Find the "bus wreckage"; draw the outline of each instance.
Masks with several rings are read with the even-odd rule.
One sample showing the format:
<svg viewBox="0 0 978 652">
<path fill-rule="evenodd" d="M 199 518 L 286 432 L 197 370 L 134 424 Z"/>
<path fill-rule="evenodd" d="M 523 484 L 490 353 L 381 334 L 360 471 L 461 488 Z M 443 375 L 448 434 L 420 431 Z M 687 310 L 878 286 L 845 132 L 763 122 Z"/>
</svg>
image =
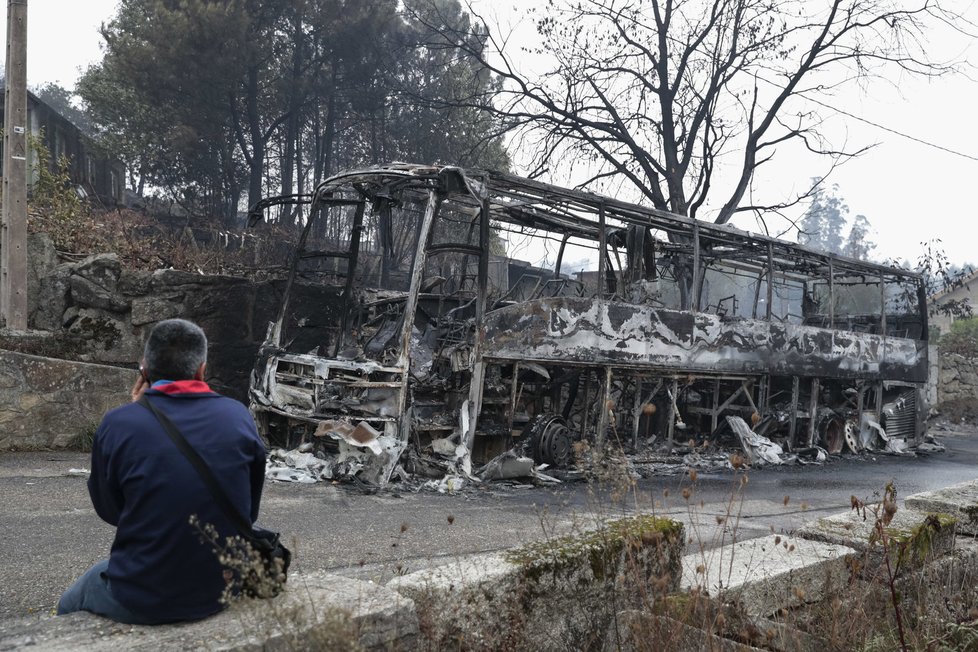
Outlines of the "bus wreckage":
<svg viewBox="0 0 978 652">
<path fill-rule="evenodd" d="M 276 321 L 271 324 L 250 384 L 251 407 L 263 436 L 275 446 L 311 445 L 326 462 L 320 476 L 385 485 L 395 471 L 432 476 L 464 475 L 510 451 L 556 468 L 573 464 L 581 441 L 596 449 L 611 443 L 633 450 L 688 441 L 730 443 L 749 452 L 759 440 L 788 451 L 823 450 L 831 453 L 922 441 L 924 428 L 928 325 L 922 278 L 914 272 L 819 252 L 793 243 L 501 173 L 415 165 L 397 165 L 340 174 L 320 184 L 313 194 L 268 199 L 252 211 L 252 222 L 301 207 L 305 217 Z M 505 257 L 507 250 L 556 261 L 551 270 Z"/>
</svg>

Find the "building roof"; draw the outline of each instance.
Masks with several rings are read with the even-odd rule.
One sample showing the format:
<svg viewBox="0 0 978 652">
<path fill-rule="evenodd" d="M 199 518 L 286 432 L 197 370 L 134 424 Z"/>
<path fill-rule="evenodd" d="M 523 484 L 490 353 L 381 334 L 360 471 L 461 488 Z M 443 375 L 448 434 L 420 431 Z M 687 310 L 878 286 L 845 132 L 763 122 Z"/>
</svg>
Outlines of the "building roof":
<svg viewBox="0 0 978 652">
<path fill-rule="evenodd" d="M 978 280 L 978 268 L 960 280 L 957 284 L 952 287 L 943 289 L 929 296 L 928 297 L 928 302 L 932 303 L 944 298 L 962 287 L 968 290 L 968 284 L 974 281 Z"/>
<path fill-rule="evenodd" d="M 27 92 L 29 102 L 33 102 L 37 104 L 43 105 L 46 109 L 60 117 L 64 121 L 76 129 L 84 136 L 91 138 L 93 136 L 87 130 L 67 116 L 61 111 L 29 89 Z M 0 79 L 0 107 L 2 107 L 5 101 L 5 80 Z"/>
</svg>

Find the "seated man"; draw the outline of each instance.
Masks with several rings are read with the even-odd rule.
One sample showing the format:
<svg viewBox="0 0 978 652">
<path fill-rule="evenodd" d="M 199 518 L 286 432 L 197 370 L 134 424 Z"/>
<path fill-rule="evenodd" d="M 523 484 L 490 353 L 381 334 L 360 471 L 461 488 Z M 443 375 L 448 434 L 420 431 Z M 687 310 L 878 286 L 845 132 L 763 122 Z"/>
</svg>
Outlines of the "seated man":
<svg viewBox="0 0 978 652">
<path fill-rule="evenodd" d="M 152 412 L 136 402 L 144 393 L 156 408 L 166 414 L 210 468 L 233 505 L 252 522 L 257 518 L 265 471 L 265 450 L 250 413 L 241 403 L 212 392 L 204 380 L 208 340 L 197 325 L 176 318 L 156 324 L 146 342 L 140 376 L 133 389 L 133 403 L 108 411 L 98 428 L 93 443 L 89 490 L 96 513 L 104 520 L 117 528 L 109 559 L 96 563 L 65 592 L 58 605 L 58 614 L 86 610 L 128 624 L 154 624 L 199 619 L 219 611 L 226 577 L 211 543 L 202 542 L 199 526 L 190 525 L 191 516 L 196 515 L 199 523 L 214 525 L 221 542 L 237 532 L 218 507 L 197 471 L 170 438 Z"/>
</svg>

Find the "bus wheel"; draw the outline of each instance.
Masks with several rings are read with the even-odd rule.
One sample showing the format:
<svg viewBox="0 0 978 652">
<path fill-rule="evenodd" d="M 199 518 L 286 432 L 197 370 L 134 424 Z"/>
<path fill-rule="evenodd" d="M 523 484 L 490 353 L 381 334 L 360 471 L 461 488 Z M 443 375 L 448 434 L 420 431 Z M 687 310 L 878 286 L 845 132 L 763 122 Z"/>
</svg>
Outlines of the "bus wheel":
<svg viewBox="0 0 978 652">
<path fill-rule="evenodd" d="M 534 458 L 537 462 L 546 464 L 559 468 L 568 467 L 573 461 L 573 447 L 574 435 L 560 416 L 554 415 L 542 415 L 533 422 L 531 429 L 531 451 Z"/>
<path fill-rule="evenodd" d="M 822 441 L 827 452 L 831 454 L 836 454 L 841 453 L 846 442 L 845 427 L 844 420 L 833 417 L 823 422 L 822 429 Z"/>
</svg>

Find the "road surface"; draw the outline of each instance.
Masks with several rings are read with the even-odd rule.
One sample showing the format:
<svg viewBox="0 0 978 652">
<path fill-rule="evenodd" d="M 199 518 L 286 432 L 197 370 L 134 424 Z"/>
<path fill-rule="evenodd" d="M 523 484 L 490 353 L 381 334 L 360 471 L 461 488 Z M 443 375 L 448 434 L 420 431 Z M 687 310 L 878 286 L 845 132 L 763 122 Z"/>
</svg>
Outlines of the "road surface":
<svg viewBox="0 0 978 652">
<path fill-rule="evenodd" d="M 774 532 L 788 532 L 810 519 L 848 509 L 852 495 L 869 500 L 892 480 L 901 496 L 978 478 L 978 434 L 938 433 L 948 451 L 921 457 L 872 456 L 834 459 L 822 466 L 786 466 L 747 471 L 747 482 L 734 470 L 698 472 L 695 484 L 683 474 L 638 480 L 633 488 L 618 496 L 613 482 L 595 486 L 579 482 L 544 488 L 528 488 L 498 483 L 452 495 L 396 489 L 368 495 L 346 485 L 267 484 L 260 520 L 264 526 L 281 531 L 293 544 L 295 572 L 324 571 L 382 580 L 394 573 L 410 571 L 466 553 L 495 550 L 593 525 L 599 518 L 641 511 L 673 516 L 686 522 L 691 549 Z M 6 619 L 50 613 L 60 595 L 75 577 L 108 553 L 114 529 L 98 520 L 89 502 L 84 476 L 69 475 L 71 469 L 89 467 L 86 454 L 64 452 L 0 453 L 0 629 Z"/>
</svg>

